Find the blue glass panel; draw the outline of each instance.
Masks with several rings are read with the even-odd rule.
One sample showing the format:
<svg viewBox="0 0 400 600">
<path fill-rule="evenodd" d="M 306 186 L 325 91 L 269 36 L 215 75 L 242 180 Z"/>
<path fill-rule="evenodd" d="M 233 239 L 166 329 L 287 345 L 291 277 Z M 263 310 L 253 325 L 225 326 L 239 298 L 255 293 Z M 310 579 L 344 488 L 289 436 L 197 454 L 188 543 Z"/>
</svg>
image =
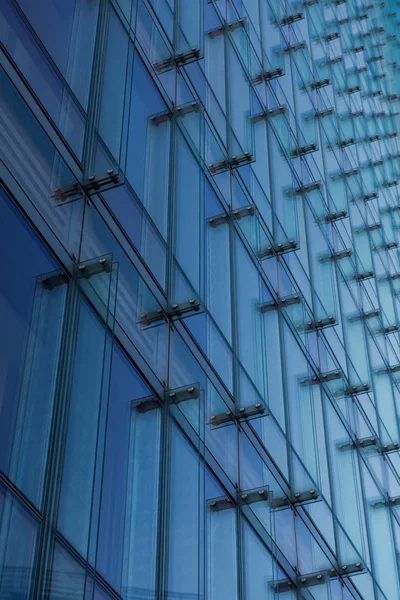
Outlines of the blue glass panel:
<svg viewBox="0 0 400 600">
<path fill-rule="evenodd" d="M 68 2 L 61 0 L 37 0 L 34 4 L 29 0 L 18 0 L 19 4 L 57 66 L 75 93 L 84 108 L 87 106 L 91 76 L 98 11 L 98 3 L 85 0 L 72 0 Z"/>
<path fill-rule="evenodd" d="M 23 507 L 17 499 L 0 485 L 0 598 L 10 600 L 30 600 L 32 596 L 32 588 L 36 557 L 36 552 L 39 530 L 39 524 Z"/>
<path fill-rule="evenodd" d="M 182 595 L 197 597 L 199 586 L 200 536 L 204 535 L 199 529 L 200 511 L 205 508 L 200 506 L 201 467 L 200 458 L 184 438 L 177 428 L 173 425 L 171 441 L 171 480 L 169 503 L 170 516 L 169 529 L 167 598 Z"/>
<path fill-rule="evenodd" d="M 129 118 L 129 133 L 127 151 L 127 162 L 126 175 L 163 237 L 167 238 L 167 220 L 169 169 L 170 141 L 170 117 L 156 117 L 166 110 L 166 106 L 142 61 L 136 52 L 134 59 L 131 104 Z M 141 143 L 136 143 L 139 138 Z"/>
<path fill-rule="evenodd" d="M 154 275 L 162 288 L 165 288 L 166 282 L 166 247 L 165 243 L 128 186 L 124 185 L 107 191 L 102 195 L 112 210 L 124 230 L 134 245 L 151 269 Z"/>
<path fill-rule="evenodd" d="M 129 47 L 128 34 L 113 9 L 111 9 L 108 24 L 104 71 L 102 84 L 101 105 L 99 120 L 99 132 L 115 159 L 119 162 L 121 153 L 122 132 L 125 101 L 125 92 L 127 72 L 128 51 Z"/>
<path fill-rule="evenodd" d="M 10 0 L 5 0 L 0 7 L 0 39 L 32 89 L 39 99 L 79 159 L 82 157 L 83 143 L 85 128 L 85 119 L 69 93 L 34 39 L 30 31 L 23 21 Z"/>
<path fill-rule="evenodd" d="M 64 597 L 72 598 L 78 600 L 83 600 L 85 587 L 85 581 L 86 573 L 84 567 L 77 562 L 71 555 L 59 542 L 55 542 L 51 572 L 49 578 L 49 591 L 48 596 L 49 600 L 57 600 Z"/>
<path fill-rule="evenodd" d="M 53 145 L 43 129 L 21 97 L 1 67 L 0 69 L 0 158 L 29 198 L 32 203 L 47 222 L 49 226 L 68 251 L 77 252 L 80 234 L 80 221 L 82 214 L 83 203 L 78 200 L 63 205 L 55 199 L 56 190 L 70 189 L 72 185 L 77 186 L 76 179 Z"/>
<path fill-rule="evenodd" d="M 99 419 L 106 338 L 104 327 L 86 302 L 82 298 L 80 305 L 73 378 L 69 414 L 69 418 L 58 519 L 58 528 L 83 556 L 87 556 L 95 474 Z"/>
<path fill-rule="evenodd" d="M 108 408 L 101 502 L 97 557 L 97 569 L 116 590 L 127 592 L 131 586 L 146 591 L 150 597 L 154 590 L 155 566 L 156 557 L 154 551 L 157 535 L 158 467 L 160 411 L 154 410 L 143 414 L 135 411 L 132 402 L 137 399 L 149 396 L 150 391 L 117 346 L 113 353 L 109 403 Z"/>
<path fill-rule="evenodd" d="M 4 257 L 0 287 L 0 325 L 2 332 L 0 339 L 0 467 L 33 502 L 40 504 L 46 464 L 54 395 L 54 390 L 57 372 L 66 288 L 65 283 L 51 290 L 45 288 L 39 276 L 55 269 L 57 265 L 40 240 L 7 196 L 4 190 L 0 187 L 0 201 L 2 218 L 0 222 L 0 253 Z"/>
</svg>

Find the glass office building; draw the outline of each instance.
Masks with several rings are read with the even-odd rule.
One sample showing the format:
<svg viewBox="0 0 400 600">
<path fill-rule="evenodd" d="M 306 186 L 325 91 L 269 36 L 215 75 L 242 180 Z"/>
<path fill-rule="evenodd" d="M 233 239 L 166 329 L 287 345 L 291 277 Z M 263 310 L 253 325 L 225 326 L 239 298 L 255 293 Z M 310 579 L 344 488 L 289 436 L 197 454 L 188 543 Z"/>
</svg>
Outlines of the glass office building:
<svg viewBox="0 0 400 600">
<path fill-rule="evenodd" d="M 400 175 L 399 2 L 374 0 L 0 0 L 0 600 L 399 600 L 400 545 Z"/>
</svg>

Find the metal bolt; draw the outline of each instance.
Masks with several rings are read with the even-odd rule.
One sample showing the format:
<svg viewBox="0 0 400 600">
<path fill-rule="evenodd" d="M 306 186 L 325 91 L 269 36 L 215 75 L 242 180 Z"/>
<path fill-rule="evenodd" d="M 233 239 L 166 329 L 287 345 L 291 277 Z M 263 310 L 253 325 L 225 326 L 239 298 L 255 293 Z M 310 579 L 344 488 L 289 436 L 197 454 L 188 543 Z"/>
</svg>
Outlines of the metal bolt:
<svg viewBox="0 0 400 600">
<path fill-rule="evenodd" d="M 322 575 L 320 574 L 319 574 L 315 577 L 319 580 L 323 579 L 322 578 Z"/>
<path fill-rule="evenodd" d="M 194 304 L 195 303 L 195 299 L 190 299 L 189 302 L 190 304 Z"/>
<path fill-rule="evenodd" d="M 86 266 L 85 264 L 80 264 L 82 265 L 79 265 L 78 269 L 82 271 L 83 270 L 87 267 Z"/>
<path fill-rule="evenodd" d="M 295 493 L 295 498 L 300 498 L 300 493 Z"/>
<path fill-rule="evenodd" d="M 173 304 L 172 307 L 175 311 L 176 308 L 177 310 L 178 304 Z"/>
<path fill-rule="evenodd" d="M 216 415 L 214 413 L 212 416 L 211 414 L 210 420 L 215 420 L 216 419 Z"/>
<path fill-rule="evenodd" d="M 314 489 L 312 489 L 308 492 L 312 495 L 315 495 L 316 494 L 316 490 Z"/>
<path fill-rule="evenodd" d="M 259 409 L 261 407 L 261 403 L 256 403 L 255 406 L 256 409 Z"/>
<path fill-rule="evenodd" d="M 189 387 L 187 391 L 189 392 L 187 393 L 192 393 L 194 391 L 194 387 Z"/>
<path fill-rule="evenodd" d="M 345 565 L 343 566 L 342 567 L 343 572 L 344 571 L 347 570 L 347 566 Z"/>
<path fill-rule="evenodd" d="M 362 566 L 360 562 L 357 562 L 355 566 L 358 568 L 360 568 Z"/>
<path fill-rule="evenodd" d="M 108 171 L 107 169 L 107 174 L 110 175 L 112 175 L 114 173 L 114 169 L 109 169 Z"/>
<path fill-rule="evenodd" d="M 173 397 L 177 394 L 174 392 L 170 392 L 169 395 L 169 397 Z"/>
<path fill-rule="evenodd" d="M 215 502 L 217 501 L 214 501 L 210 503 L 210 506 L 215 507 L 217 503 Z"/>
<path fill-rule="evenodd" d="M 244 406 L 243 408 L 242 406 L 239 410 L 240 413 L 243 413 L 245 410 Z"/>
<path fill-rule="evenodd" d="M 258 494 L 262 496 L 263 494 L 264 496 L 265 490 L 260 490 L 259 489 Z"/>
<path fill-rule="evenodd" d="M 334 568 L 331 568 L 330 571 L 331 573 L 335 573 L 336 572 Z"/>
<path fill-rule="evenodd" d="M 99 261 L 99 263 L 103 265 L 104 264 L 106 263 L 106 259 L 105 258 L 101 258 Z"/>
<path fill-rule="evenodd" d="M 242 499 L 245 500 L 248 496 L 248 494 L 246 493 L 244 494 L 242 494 Z"/>
<path fill-rule="evenodd" d="M 300 581 L 303 583 L 304 583 L 308 580 L 304 577 L 303 578 L 302 577 Z"/>
<path fill-rule="evenodd" d="M 232 414 L 230 410 L 228 410 L 228 412 L 227 410 L 225 414 L 228 416 L 230 416 Z"/>
</svg>

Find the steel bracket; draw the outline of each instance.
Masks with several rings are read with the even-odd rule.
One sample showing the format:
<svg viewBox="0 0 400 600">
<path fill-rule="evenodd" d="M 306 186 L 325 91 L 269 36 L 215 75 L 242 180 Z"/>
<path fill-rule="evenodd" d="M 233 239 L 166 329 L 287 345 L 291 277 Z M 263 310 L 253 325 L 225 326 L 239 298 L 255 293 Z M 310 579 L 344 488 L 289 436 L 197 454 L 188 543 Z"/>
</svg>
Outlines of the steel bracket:
<svg viewBox="0 0 400 600">
<path fill-rule="evenodd" d="M 112 264 L 109 256 L 106 256 L 98 258 L 92 260 L 80 263 L 75 267 L 74 276 L 75 279 L 81 279 L 83 278 L 88 279 L 94 275 L 105 272 L 110 272 Z"/>
<path fill-rule="evenodd" d="M 276 510 L 287 508 L 292 505 L 296 505 L 301 504 L 307 502 L 318 500 L 319 494 L 316 489 L 311 489 L 304 492 L 298 492 L 294 494 L 289 498 L 288 496 L 284 496 L 273 498 L 272 503 L 272 507 Z"/>
<path fill-rule="evenodd" d="M 284 308 L 291 305 L 301 303 L 302 301 L 302 295 L 298 294 L 288 296 L 284 297 L 279 297 L 275 300 L 265 302 L 258 305 L 258 309 L 262 312 L 266 312 L 280 308 Z"/>
<path fill-rule="evenodd" d="M 315 384 L 325 383 L 342 378 L 343 374 L 340 370 L 334 370 L 323 373 L 314 374 L 313 376 L 301 379 L 299 383 L 304 386 L 317 385 Z"/>
<path fill-rule="evenodd" d="M 296 250 L 299 244 L 294 240 L 290 240 L 289 242 L 283 243 L 278 244 L 274 246 L 270 246 L 264 249 L 260 250 L 257 254 L 259 259 L 262 260 L 269 257 L 273 256 L 277 254 L 282 254 L 287 252 Z"/>
<path fill-rule="evenodd" d="M 270 414 L 266 409 L 265 405 L 260 402 L 246 407 L 241 407 L 236 411 L 228 410 L 222 413 L 214 414 L 210 415 L 210 424 L 216 426 L 242 419 L 246 419 L 250 417 L 257 416 L 267 416 Z"/>
</svg>

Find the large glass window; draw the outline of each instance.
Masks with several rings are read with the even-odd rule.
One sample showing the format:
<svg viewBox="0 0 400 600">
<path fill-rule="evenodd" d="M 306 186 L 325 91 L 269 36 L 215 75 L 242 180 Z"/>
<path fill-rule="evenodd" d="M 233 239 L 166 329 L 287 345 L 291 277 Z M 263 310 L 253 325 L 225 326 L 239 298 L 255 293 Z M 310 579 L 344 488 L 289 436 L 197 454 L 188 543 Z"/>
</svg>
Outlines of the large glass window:
<svg viewBox="0 0 400 600">
<path fill-rule="evenodd" d="M 0 558 L 0 597 L 14 600 L 29 600 L 32 596 L 32 591 L 39 531 L 39 523 L 31 516 L 17 499 L 0 484 L 0 545 L 1 549 Z"/>
<path fill-rule="evenodd" d="M 2 333 L 0 343 L 0 468 L 37 506 L 41 505 L 54 403 L 54 397 L 60 352 L 66 291 L 65 282 L 52 288 L 51 277 L 58 274 L 57 264 L 24 218 L 14 206 L 4 190 L 0 187 L 0 201 L 2 217 L 0 221 L 0 251 L 4 258 L 0 283 L 0 325 Z"/>
<path fill-rule="evenodd" d="M 63 0 L 38 0 L 33 3 L 29 0 L 18 0 L 19 4 L 58 68 L 73 90 L 84 108 L 87 107 L 97 25 L 98 3 L 87 0 L 74 0 L 67 2 Z"/>
</svg>

